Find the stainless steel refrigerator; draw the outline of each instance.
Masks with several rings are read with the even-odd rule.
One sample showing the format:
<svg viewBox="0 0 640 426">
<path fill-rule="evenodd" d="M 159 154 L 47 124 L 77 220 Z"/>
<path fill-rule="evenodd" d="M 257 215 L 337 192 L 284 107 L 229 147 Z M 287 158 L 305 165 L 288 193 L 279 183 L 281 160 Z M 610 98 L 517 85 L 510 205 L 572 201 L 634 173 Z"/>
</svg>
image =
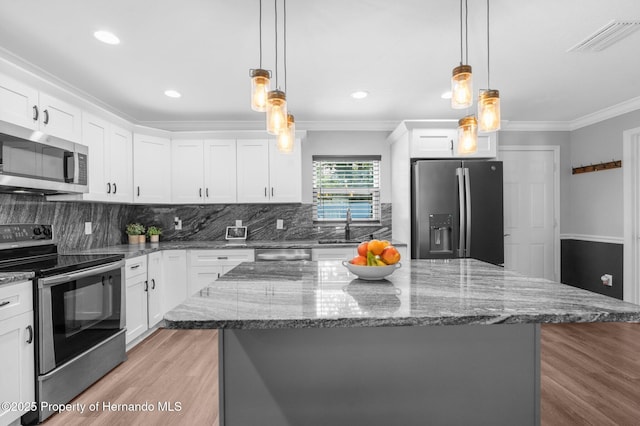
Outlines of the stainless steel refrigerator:
<svg viewBox="0 0 640 426">
<path fill-rule="evenodd" d="M 469 257 L 495 264 L 504 264 L 503 203 L 503 170 L 501 161 L 471 160 L 419 160 L 412 163 L 412 234 L 411 251 L 413 259 L 430 258 L 460 258 Z"/>
</svg>

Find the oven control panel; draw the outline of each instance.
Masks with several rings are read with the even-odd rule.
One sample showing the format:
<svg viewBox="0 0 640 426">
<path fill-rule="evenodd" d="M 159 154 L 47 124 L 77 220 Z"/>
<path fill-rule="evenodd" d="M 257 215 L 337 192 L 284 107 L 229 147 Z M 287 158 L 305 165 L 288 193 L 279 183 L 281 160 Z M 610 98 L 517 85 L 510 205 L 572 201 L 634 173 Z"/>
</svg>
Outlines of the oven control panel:
<svg viewBox="0 0 640 426">
<path fill-rule="evenodd" d="M 0 227 L 0 244 L 7 243 L 25 242 L 34 241 L 53 241 L 52 225 L 30 224 L 2 224 Z"/>
</svg>

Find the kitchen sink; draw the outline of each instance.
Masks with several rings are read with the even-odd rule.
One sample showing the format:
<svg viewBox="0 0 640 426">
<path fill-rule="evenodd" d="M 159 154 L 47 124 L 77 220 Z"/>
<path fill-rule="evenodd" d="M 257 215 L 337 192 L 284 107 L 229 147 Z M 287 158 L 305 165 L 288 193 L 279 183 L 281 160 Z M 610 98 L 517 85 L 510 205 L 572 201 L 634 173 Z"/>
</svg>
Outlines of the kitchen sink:
<svg viewBox="0 0 640 426">
<path fill-rule="evenodd" d="M 360 240 L 356 240 L 336 239 L 326 239 L 324 240 L 318 240 L 319 245 L 320 244 L 358 244 L 362 242 Z"/>
</svg>

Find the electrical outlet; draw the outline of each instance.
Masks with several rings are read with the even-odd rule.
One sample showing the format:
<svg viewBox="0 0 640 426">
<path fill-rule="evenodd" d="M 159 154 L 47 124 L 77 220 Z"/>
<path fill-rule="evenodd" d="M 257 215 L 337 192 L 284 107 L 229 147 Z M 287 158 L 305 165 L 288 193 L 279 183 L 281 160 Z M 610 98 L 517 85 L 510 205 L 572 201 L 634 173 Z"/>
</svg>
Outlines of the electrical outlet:
<svg viewBox="0 0 640 426">
<path fill-rule="evenodd" d="M 280 230 L 284 229 L 283 220 L 281 219 L 277 219 L 277 222 L 276 229 Z"/>
<path fill-rule="evenodd" d="M 235 222 L 235 226 L 238 227 L 242 226 L 242 220 L 236 220 Z"/>
<path fill-rule="evenodd" d="M 182 220 L 178 217 L 174 217 L 174 230 L 181 230 L 182 228 Z"/>
<path fill-rule="evenodd" d="M 608 274 L 603 274 L 605 275 L 601 276 L 602 284 L 606 286 L 612 287 L 613 283 L 612 282 L 613 278 L 612 275 Z"/>
<path fill-rule="evenodd" d="M 90 222 L 85 222 L 84 225 L 84 231 L 85 235 L 91 235 L 92 233 L 92 223 Z"/>
</svg>

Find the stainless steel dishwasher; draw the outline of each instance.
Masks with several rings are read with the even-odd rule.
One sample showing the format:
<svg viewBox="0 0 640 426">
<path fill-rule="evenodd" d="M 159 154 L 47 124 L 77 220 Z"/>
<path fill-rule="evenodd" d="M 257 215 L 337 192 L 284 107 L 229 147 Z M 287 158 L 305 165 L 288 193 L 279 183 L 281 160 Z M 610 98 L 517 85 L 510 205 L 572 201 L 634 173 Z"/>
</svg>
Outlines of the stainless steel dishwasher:
<svg viewBox="0 0 640 426">
<path fill-rule="evenodd" d="M 267 248 L 263 249 L 255 249 L 255 261 L 286 261 L 307 260 L 311 260 L 312 256 L 312 252 L 311 249 L 292 249 L 288 248 L 284 249 L 278 248 Z"/>
</svg>

